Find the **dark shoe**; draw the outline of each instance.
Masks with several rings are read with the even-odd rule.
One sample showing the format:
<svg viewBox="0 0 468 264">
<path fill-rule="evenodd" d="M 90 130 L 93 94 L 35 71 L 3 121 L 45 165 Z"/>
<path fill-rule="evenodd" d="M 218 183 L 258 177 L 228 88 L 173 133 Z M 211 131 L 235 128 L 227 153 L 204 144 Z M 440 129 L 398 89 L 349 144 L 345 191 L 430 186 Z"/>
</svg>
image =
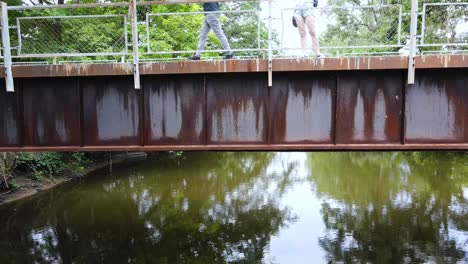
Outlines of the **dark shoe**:
<svg viewBox="0 0 468 264">
<path fill-rule="evenodd" d="M 199 56 L 193 55 L 195 56 L 189 57 L 189 60 L 192 60 L 196 61 L 200 60 L 200 56 Z"/>
<path fill-rule="evenodd" d="M 237 59 L 237 57 L 236 57 L 232 54 L 228 54 L 227 56 L 226 54 L 224 58 L 227 59 Z"/>
</svg>

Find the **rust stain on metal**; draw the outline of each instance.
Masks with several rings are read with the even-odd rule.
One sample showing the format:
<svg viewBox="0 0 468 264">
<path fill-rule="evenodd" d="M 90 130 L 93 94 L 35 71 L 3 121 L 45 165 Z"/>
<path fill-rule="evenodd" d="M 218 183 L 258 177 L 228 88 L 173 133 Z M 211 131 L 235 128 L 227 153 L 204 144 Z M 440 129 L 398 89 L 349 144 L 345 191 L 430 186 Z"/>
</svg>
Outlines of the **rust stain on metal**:
<svg viewBox="0 0 468 264">
<path fill-rule="evenodd" d="M 403 77 L 401 73 L 397 71 L 368 71 L 359 73 L 359 78 L 355 78 L 357 73 L 353 72 L 340 72 L 339 77 L 338 95 L 337 100 L 336 143 L 342 144 L 361 143 L 396 143 L 401 141 L 401 122 L 402 100 L 402 82 Z"/>
<path fill-rule="evenodd" d="M 237 74 L 228 78 L 224 75 L 211 76 L 207 78 L 206 91 L 207 103 L 206 124 L 207 144 L 219 144 L 259 143 L 266 143 L 268 127 L 267 110 L 266 105 L 268 97 L 268 92 L 266 82 L 262 76 L 254 75 Z"/>
<path fill-rule="evenodd" d="M 410 143 L 464 143 L 468 142 L 468 91 L 467 87 L 468 79 L 468 69 L 453 69 L 449 71 L 421 70 L 416 76 L 416 80 L 413 87 L 407 89 L 406 100 L 406 121 L 406 141 Z"/>
<path fill-rule="evenodd" d="M 142 90 L 133 89 L 133 76 L 18 78 L 18 92 L 7 94 L 0 84 L 0 100 L 0 150 L 26 151 L 75 150 L 93 151 L 102 150 L 332 150 L 387 149 L 468 149 L 468 67 L 459 69 L 419 69 L 414 86 L 405 88 L 405 70 L 370 71 L 366 69 L 373 59 L 365 58 L 358 61 L 342 59 L 339 64 L 362 69 L 352 71 L 340 70 L 321 72 L 280 72 L 275 75 L 273 87 L 267 87 L 265 73 L 213 73 L 207 74 L 142 76 Z M 167 69 L 176 65 L 193 71 L 197 66 L 215 67 L 217 71 L 261 68 L 262 60 L 251 63 L 244 61 L 188 62 L 144 65 L 149 70 Z M 297 59 L 297 63 L 311 67 L 321 67 L 321 61 Z M 454 64 L 454 58 L 437 57 L 439 63 Z M 69 73 L 91 74 L 74 67 L 67 67 Z M 406 142 L 402 138 L 406 133 Z"/>
<path fill-rule="evenodd" d="M 14 146 L 19 145 L 19 132 L 18 123 L 17 106 L 17 98 L 19 91 L 12 93 L 7 93 L 5 87 L 5 82 L 1 82 L 0 85 L 0 146 Z"/>
<path fill-rule="evenodd" d="M 27 79 L 22 81 L 23 126 L 23 143 L 27 146 L 70 146 L 81 145 L 80 110 L 80 99 L 78 82 L 77 78 L 59 79 L 56 78 L 45 82 L 38 79 Z"/>
<path fill-rule="evenodd" d="M 271 90 L 270 100 L 271 112 L 270 118 L 271 128 L 271 144 L 315 143 L 320 144 L 333 143 L 333 120 L 335 104 L 336 80 L 336 76 L 332 73 L 325 74 L 313 73 L 291 73 L 276 75 Z"/>
<path fill-rule="evenodd" d="M 143 82 L 145 103 L 144 127 L 145 131 L 145 145 L 184 144 L 190 145 L 199 144 L 204 144 L 204 129 L 205 125 L 204 120 L 204 80 L 200 77 L 185 78 L 181 79 L 174 76 L 162 77 L 158 76 L 146 77 Z"/>
<path fill-rule="evenodd" d="M 384 57 L 358 57 L 311 59 L 306 58 L 288 59 L 274 59 L 273 71 L 280 72 L 313 71 L 370 70 L 407 69 L 408 63 L 407 57 L 401 56 L 388 56 Z M 249 60 L 237 60 L 197 61 L 140 63 L 140 71 L 142 75 L 177 74 L 231 73 L 262 72 L 267 72 L 268 68 L 268 61 L 261 59 L 253 59 Z M 13 74 L 16 78 L 41 77 L 57 77 L 92 76 L 133 75 L 133 69 L 131 64 L 115 63 L 113 64 L 78 64 L 56 65 L 25 65 L 13 67 Z M 430 68 L 468 68 L 468 60 L 467 55 L 426 55 L 416 57 L 416 67 L 421 69 Z M 0 72 L 0 77 L 4 77 L 3 72 Z"/>
<path fill-rule="evenodd" d="M 415 150 L 430 151 L 434 150 L 455 151 L 464 151 L 468 150 L 468 144 L 406 144 L 404 145 L 398 144 L 313 144 L 239 144 L 235 145 L 231 144 L 217 144 L 215 145 L 171 145 L 149 146 L 140 146 L 136 145 L 132 146 L 124 145 L 94 146 L 86 146 L 82 147 L 78 146 L 66 147 L 0 147 L 0 152 L 10 152 L 55 151 L 87 151 L 91 152 L 96 151 L 176 151 L 180 150 L 187 151 L 285 151 L 293 150 L 304 151 L 350 151 L 371 150 L 375 151 L 384 150 Z"/>
<path fill-rule="evenodd" d="M 140 144 L 141 140 L 142 125 L 140 119 L 141 116 L 140 91 L 133 88 L 133 82 L 131 78 L 121 77 L 94 77 L 81 80 L 83 92 L 83 121 L 84 145 L 109 145 L 113 144 L 122 145 L 136 145 Z"/>
<path fill-rule="evenodd" d="M 434 55 L 416 56 L 416 67 L 421 69 L 440 68 L 468 68 L 468 55 L 461 55 L 444 54 L 442 55 Z"/>
</svg>

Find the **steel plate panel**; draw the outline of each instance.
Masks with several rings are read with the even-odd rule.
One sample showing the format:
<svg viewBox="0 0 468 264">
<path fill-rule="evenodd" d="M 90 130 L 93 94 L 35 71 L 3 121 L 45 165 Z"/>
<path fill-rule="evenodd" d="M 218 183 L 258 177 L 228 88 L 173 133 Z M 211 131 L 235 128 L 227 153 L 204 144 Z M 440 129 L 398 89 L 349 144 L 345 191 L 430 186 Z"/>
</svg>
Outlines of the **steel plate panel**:
<svg viewBox="0 0 468 264">
<path fill-rule="evenodd" d="M 203 77 L 178 78 L 176 77 L 147 77 L 144 79 L 145 103 L 145 145 L 178 144 L 187 144 L 191 145 L 204 143 L 204 81 Z"/>
<path fill-rule="evenodd" d="M 87 78 L 82 80 L 83 98 L 84 128 L 84 139 L 85 145 L 140 145 L 141 141 L 140 112 L 141 112 L 140 95 L 141 91 L 134 89 L 132 77 L 121 77 L 103 78 L 97 77 L 95 78 Z"/>
<path fill-rule="evenodd" d="M 333 143 L 333 129 L 336 86 L 336 75 L 332 73 L 291 73 L 289 74 L 276 74 L 274 80 L 270 96 L 271 116 L 271 143 L 276 144 L 299 143 Z"/>
<path fill-rule="evenodd" d="M 407 89 L 406 96 L 405 112 L 406 141 L 412 143 L 468 143 L 468 69 L 451 69 L 447 70 L 417 70 L 415 84 Z"/>
<path fill-rule="evenodd" d="M 206 82 L 207 104 L 207 144 L 218 144 L 223 143 L 227 144 L 244 143 L 266 143 L 267 139 L 268 123 L 267 109 L 268 89 L 265 75 L 253 74 L 232 74 L 228 75 L 222 75 L 208 76 Z"/>
<path fill-rule="evenodd" d="M 24 79 L 22 82 L 22 95 L 23 117 L 24 121 L 23 126 L 23 142 L 25 146 L 81 146 L 80 103 L 79 83 L 77 78 L 36 78 L 34 79 Z"/>
<path fill-rule="evenodd" d="M 396 143 L 401 142 L 401 126 L 402 104 L 403 76 L 401 72 L 393 71 L 362 71 L 358 72 L 343 72 L 339 74 L 336 121 L 336 143 L 341 144 L 364 143 Z"/>
<path fill-rule="evenodd" d="M 19 144 L 17 106 L 17 96 L 18 92 L 14 93 L 6 92 L 5 83 L 3 80 L 0 83 L 0 147 L 12 146 L 16 146 Z"/>
</svg>

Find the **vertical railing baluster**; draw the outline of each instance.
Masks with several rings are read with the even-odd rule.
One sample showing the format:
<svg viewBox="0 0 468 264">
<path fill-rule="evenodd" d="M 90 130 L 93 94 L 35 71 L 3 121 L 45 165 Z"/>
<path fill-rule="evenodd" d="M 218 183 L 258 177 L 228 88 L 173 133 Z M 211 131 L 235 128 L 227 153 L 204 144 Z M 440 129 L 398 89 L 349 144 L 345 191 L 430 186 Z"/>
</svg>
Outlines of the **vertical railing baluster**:
<svg viewBox="0 0 468 264">
<path fill-rule="evenodd" d="M 272 0 L 268 0 L 268 86 L 271 87 L 272 87 Z"/>
<path fill-rule="evenodd" d="M 6 85 L 6 92 L 14 92 L 14 85 L 12 71 L 11 67 L 12 67 L 11 49 L 9 31 L 8 15 L 7 4 L 4 2 L 0 2 L 1 14 L 2 37 L 3 52 L 4 64 L 5 79 Z"/>
<path fill-rule="evenodd" d="M 410 43 L 409 47 L 408 68 L 408 78 L 407 83 L 410 84 L 414 84 L 415 74 L 415 63 L 416 53 L 417 31 L 418 9 L 418 0 L 411 0 L 411 11 L 410 34 Z"/>
<path fill-rule="evenodd" d="M 130 3 L 129 9 L 131 17 L 132 23 L 132 36 L 133 54 L 133 58 L 134 80 L 134 88 L 136 89 L 140 89 L 140 82 L 139 61 L 138 39 L 137 17 L 137 11 L 136 0 L 131 0 Z"/>
</svg>

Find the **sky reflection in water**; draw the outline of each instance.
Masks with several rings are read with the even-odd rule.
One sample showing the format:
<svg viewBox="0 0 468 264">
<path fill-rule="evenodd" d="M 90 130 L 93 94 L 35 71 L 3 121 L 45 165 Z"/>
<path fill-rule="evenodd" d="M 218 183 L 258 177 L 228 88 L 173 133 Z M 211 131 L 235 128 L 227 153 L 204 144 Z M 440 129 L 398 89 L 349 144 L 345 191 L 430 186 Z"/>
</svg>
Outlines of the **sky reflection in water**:
<svg viewBox="0 0 468 264">
<path fill-rule="evenodd" d="M 468 261 L 468 166 L 466 153 L 228 153 L 189 153 L 181 163 L 152 160 L 134 167 L 122 169 L 112 175 L 91 178 L 81 183 L 74 183 L 11 207 L 0 209 L 0 263 L 42 262 L 85 263 L 95 262 L 166 263 L 324 263 L 331 262 L 358 263 L 388 263 L 417 262 L 452 263 Z"/>
</svg>

